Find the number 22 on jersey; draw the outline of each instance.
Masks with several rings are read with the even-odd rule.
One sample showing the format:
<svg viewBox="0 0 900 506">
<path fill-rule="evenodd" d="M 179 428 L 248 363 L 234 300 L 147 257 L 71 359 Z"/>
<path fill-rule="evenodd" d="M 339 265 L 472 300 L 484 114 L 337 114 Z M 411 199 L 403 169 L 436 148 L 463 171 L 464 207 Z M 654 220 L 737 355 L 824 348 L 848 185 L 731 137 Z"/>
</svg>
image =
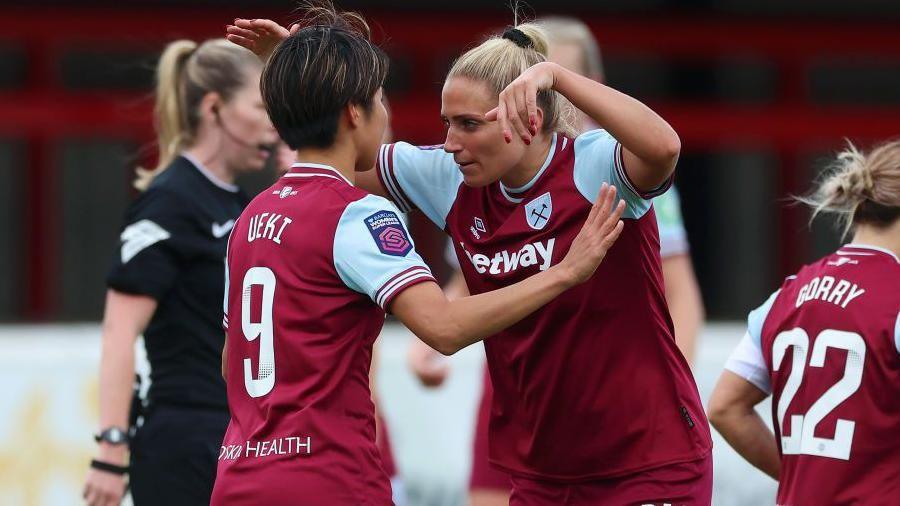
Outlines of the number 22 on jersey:
<svg viewBox="0 0 900 506">
<path fill-rule="evenodd" d="M 273 389 L 275 382 L 275 365 L 273 315 L 273 305 L 276 279 L 272 270 L 266 267 L 252 267 L 245 274 L 242 287 L 242 298 L 241 323 L 244 336 L 249 342 L 260 339 L 258 372 L 257 377 L 253 378 L 253 370 L 251 358 L 243 358 L 244 385 L 249 395 L 254 398 L 262 397 L 267 394 Z M 262 296 L 260 318 L 257 323 L 251 320 L 252 311 L 251 296 L 253 286 L 260 286 L 262 290 Z"/>
<path fill-rule="evenodd" d="M 783 358 L 788 348 L 792 348 L 792 366 L 777 405 L 777 420 L 781 433 L 782 451 L 784 455 L 799 454 L 849 460 L 855 426 L 855 421 L 841 419 L 837 420 L 833 439 L 814 436 L 816 427 L 828 414 L 857 391 L 861 384 L 866 350 L 866 344 L 862 336 L 856 333 L 828 329 L 821 332 L 816 338 L 811 357 L 809 355 L 809 336 L 802 328 L 795 328 L 778 334 L 773 344 L 773 367 L 776 372 L 781 368 Z M 843 377 L 812 404 L 805 414 L 792 414 L 790 420 L 790 435 L 785 434 L 785 420 L 786 412 L 800 387 L 807 370 L 806 365 L 809 357 L 809 368 L 820 368 L 824 366 L 828 348 L 847 350 L 847 357 Z M 815 374 L 815 370 L 808 373 Z"/>
</svg>

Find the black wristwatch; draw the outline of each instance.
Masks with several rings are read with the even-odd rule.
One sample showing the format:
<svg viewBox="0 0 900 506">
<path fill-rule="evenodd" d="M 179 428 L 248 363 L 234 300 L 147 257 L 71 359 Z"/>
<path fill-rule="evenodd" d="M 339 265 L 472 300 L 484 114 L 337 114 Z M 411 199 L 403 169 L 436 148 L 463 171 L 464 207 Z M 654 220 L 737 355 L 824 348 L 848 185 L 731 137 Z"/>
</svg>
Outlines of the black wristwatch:
<svg viewBox="0 0 900 506">
<path fill-rule="evenodd" d="M 128 434 L 126 431 L 118 427 L 113 426 L 105 429 L 94 435 L 95 442 L 105 442 L 114 445 L 118 445 L 127 444 L 129 439 Z"/>
</svg>

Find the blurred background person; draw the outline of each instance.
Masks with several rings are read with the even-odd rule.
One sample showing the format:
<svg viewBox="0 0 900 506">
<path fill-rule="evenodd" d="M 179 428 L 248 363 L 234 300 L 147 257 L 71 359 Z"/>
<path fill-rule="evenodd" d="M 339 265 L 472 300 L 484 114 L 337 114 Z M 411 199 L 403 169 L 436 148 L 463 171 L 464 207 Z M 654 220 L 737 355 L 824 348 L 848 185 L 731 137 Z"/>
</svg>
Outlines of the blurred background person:
<svg viewBox="0 0 900 506">
<path fill-rule="evenodd" d="M 824 212 L 838 215 L 844 233 L 853 232 L 852 241 L 788 278 L 765 302 L 749 314 L 745 336 L 727 362 L 709 404 L 710 420 L 731 446 L 749 462 L 779 482 L 777 504 L 895 504 L 900 491 L 900 351 L 900 140 L 879 145 L 864 154 L 851 145 L 837 157 L 834 170 L 822 179 L 812 196 L 799 199 L 813 207 L 813 217 Z M 774 435 L 753 408 L 772 394 Z"/>
<path fill-rule="evenodd" d="M 687 235 L 683 224 L 678 194 L 674 186 L 664 194 L 653 199 L 658 224 L 666 298 L 675 328 L 676 343 L 688 362 L 692 361 L 696 340 L 702 325 L 704 315 L 703 304 L 690 256 Z M 548 59 L 568 69 L 601 82 L 604 76 L 600 48 L 590 29 L 582 21 L 568 17 L 546 17 L 536 21 L 546 32 L 550 41 Z M 509 478 L 507 474 L 492 467 L 487 461 L 489 411 L 492 397 L 492 385 L 485 367 L 481 401 L 479 405 L 473 447 L 472 472 L 470 482 L 470 503 L 474 506 L 491 506 L 509 503 Z M 423 385 L 430 387 L 441 386 L 449 372 L 447 361 L 420 340 L 412 340 L 408 354 L 409 365 Z M 468 293 L 452 246 L 449 242 L 445 257 L 455 270 L 445 289 L 448 295 L 463 296 Z M 579 132 L 598 128 L 583 112 L 577 111 L 576 126 Z"/>
<path fill-rule="evenodd" d="M 221 443 L 229 419 L 220 359 L 224 340 L 221 317 L 224 282 L 223 262 L 228 234 L 249 198 L 234 182 L 241 172 L 262 170 L 279 140 L 263 105 L 259 88 L 261 64 L 251 52 L 218 38 L 201 44 L 183 39 L 169 44 L 158 61 L 155 118 L 158 135 L 159 162 L 153 170 L 140 170 L 135 185 L 143 192 L 127 211 L 114 264 L 107 278 L 108 288 L 104 315 L 100 372 L 100 428 L 96 438 L 100 447 L 86 479 L 83 496 L 91 506 L 118 504 L 125 490 L 126 474 L 135 505 L 208 505 Z M 129 418 L 135 369 L 134 346 L 137 336 L 143 335 L 150 367 L 150 386 L 141 424 L 131 438 Z"/>
</svg>

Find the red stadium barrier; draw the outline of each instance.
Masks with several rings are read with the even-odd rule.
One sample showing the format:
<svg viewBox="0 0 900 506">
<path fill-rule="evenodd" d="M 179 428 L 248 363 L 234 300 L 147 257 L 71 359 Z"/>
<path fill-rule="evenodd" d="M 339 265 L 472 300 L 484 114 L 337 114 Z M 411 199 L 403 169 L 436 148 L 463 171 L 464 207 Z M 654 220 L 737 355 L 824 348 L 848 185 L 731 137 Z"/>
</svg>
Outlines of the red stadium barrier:
<svg viewBox="0 0 900 506">
<path fill-rule="evenodd" d="M 749 145 L 770 147 L 781 156 L 780 194 L 801 192 L 808 183 L 799 170 L 800 155 L 812 148 L 835 148 L 845 136 L 863 143 L 896 135 L 900 108 L 844 105 L 823 107 L 811 104 L 806 75 L 820 55 L 874 55 L 893 58 L 900 56 L 900 33 L 894 24 L 874 22 L 859 23 L 755 20 L 604 16 L 586 20 L 600 41 L 605 55 L 650 54 L 661 60 L 717 60 L 736 54 L 751 54 L 776 66 L 778 78 L 774 100 L 761 105 L 746 106 L 708 101 L 650 103 L 671 122 L 681 136 L 685 151 Z M 71 47 L 91 47 L 110 52 L 119 48 L 161 48 L 166 41 L 179 37 L 198 39 L 222 36 L 224 23 L 236 16 L 269 16 L 286 22 L 289 14 L 228 8 L 160 10 L 56 9 L 49 18 L 44 11 L 22 8 L 4 10 L 3 45 L 23 48 L 27 67 L 24 85 L 14 90 L 0 90 L 0 136 L 25 139 L 29 149 L 26 230 L 40 230 L 27 237 L 28 252 L 26 318 L 43 319 L 53 314 L 54 279 L 59 231 L 47 225 L 56 214 L 54 194 L 46 188 L 58 165 L 50 148 L 59 137 L 87 134 L 132 139 L 143 145 L 153 141 L 150 99 L 145 93 L 114 91 L 75 91 L 64 88 L 59 62 Z M 394 131 L 398 137 L 432 145 L 443 138 L 437 90 L 440 77 L 434 71 L 435 54 L 449 58 L 473 43 L 484 33 L 509 22 L 509 15 L 479 14 L 460 26 L 457 13 L 445 16 L 434 12 L 413 14 L 379 11 L 366 13 L 377 35 L 391 53 L 405 57 L 411 70 L 405 93 L 391 96 Z M 806 239 L 795 233 L 803 224 L 803 213 L 797 209 L 786 209 L 780 217 L 779 271 L 793 272 L 807 249 Z"/>
</svg>

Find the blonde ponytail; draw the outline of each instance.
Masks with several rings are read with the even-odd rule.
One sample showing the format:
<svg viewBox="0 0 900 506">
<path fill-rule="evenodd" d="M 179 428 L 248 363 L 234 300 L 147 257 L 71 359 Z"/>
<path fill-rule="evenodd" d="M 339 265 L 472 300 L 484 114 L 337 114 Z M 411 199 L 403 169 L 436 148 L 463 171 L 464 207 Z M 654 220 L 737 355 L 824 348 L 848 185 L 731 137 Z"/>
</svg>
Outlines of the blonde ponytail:
<svg viewBox="0 0 900 506">
<path fill-rule="evenodd" d="M 813 208 L 813 219 L 821 213 L 836 214 L 844 236 L 857 224 L 865 223 L 881 226 L 888 226 L 900 216 L 900 140 L 880 144 L 867 154 L 860 151 L 848 140 L 848 147 L 838 154 L 831 168 L 821 180 L 812 194 L 797 199 Z"/>
<path fill-rule="evenodd" d="M 154 169 L 137 168 L 138 176 L 134 184 L 140 190 L 145 190 L 155 175 L 171 163 L 180 151 L 183 142 L 189 131 L 185 112 L 183 108 L 183 90 L 182 81 L 184 68 L 187 60 L 197 48 L 197 43 L 187 40 L 178 40 L 169 44 L 162 53 L 157 68 L 155 103 L 154 113 L 158 140 L 158 163 Z"/>
<path fill-rule="evenodd" d="M 162 170 L 172 163 L 179 153 L 194 144 L 199 124 L 198 106 L 208 92 L 217 92 L 226 102 L 246 82 L 249 68 L 260 69 L 262 65 L 253 53 L 223 39 L 212 39 L 201 44 L 188 40 L 177 40 L 166 46 L 157 65 L 154 118 L 157 133 L 158 161 L 154 169 L 138 168 L 134 186 L 143 191 Z"/>
</svg>

